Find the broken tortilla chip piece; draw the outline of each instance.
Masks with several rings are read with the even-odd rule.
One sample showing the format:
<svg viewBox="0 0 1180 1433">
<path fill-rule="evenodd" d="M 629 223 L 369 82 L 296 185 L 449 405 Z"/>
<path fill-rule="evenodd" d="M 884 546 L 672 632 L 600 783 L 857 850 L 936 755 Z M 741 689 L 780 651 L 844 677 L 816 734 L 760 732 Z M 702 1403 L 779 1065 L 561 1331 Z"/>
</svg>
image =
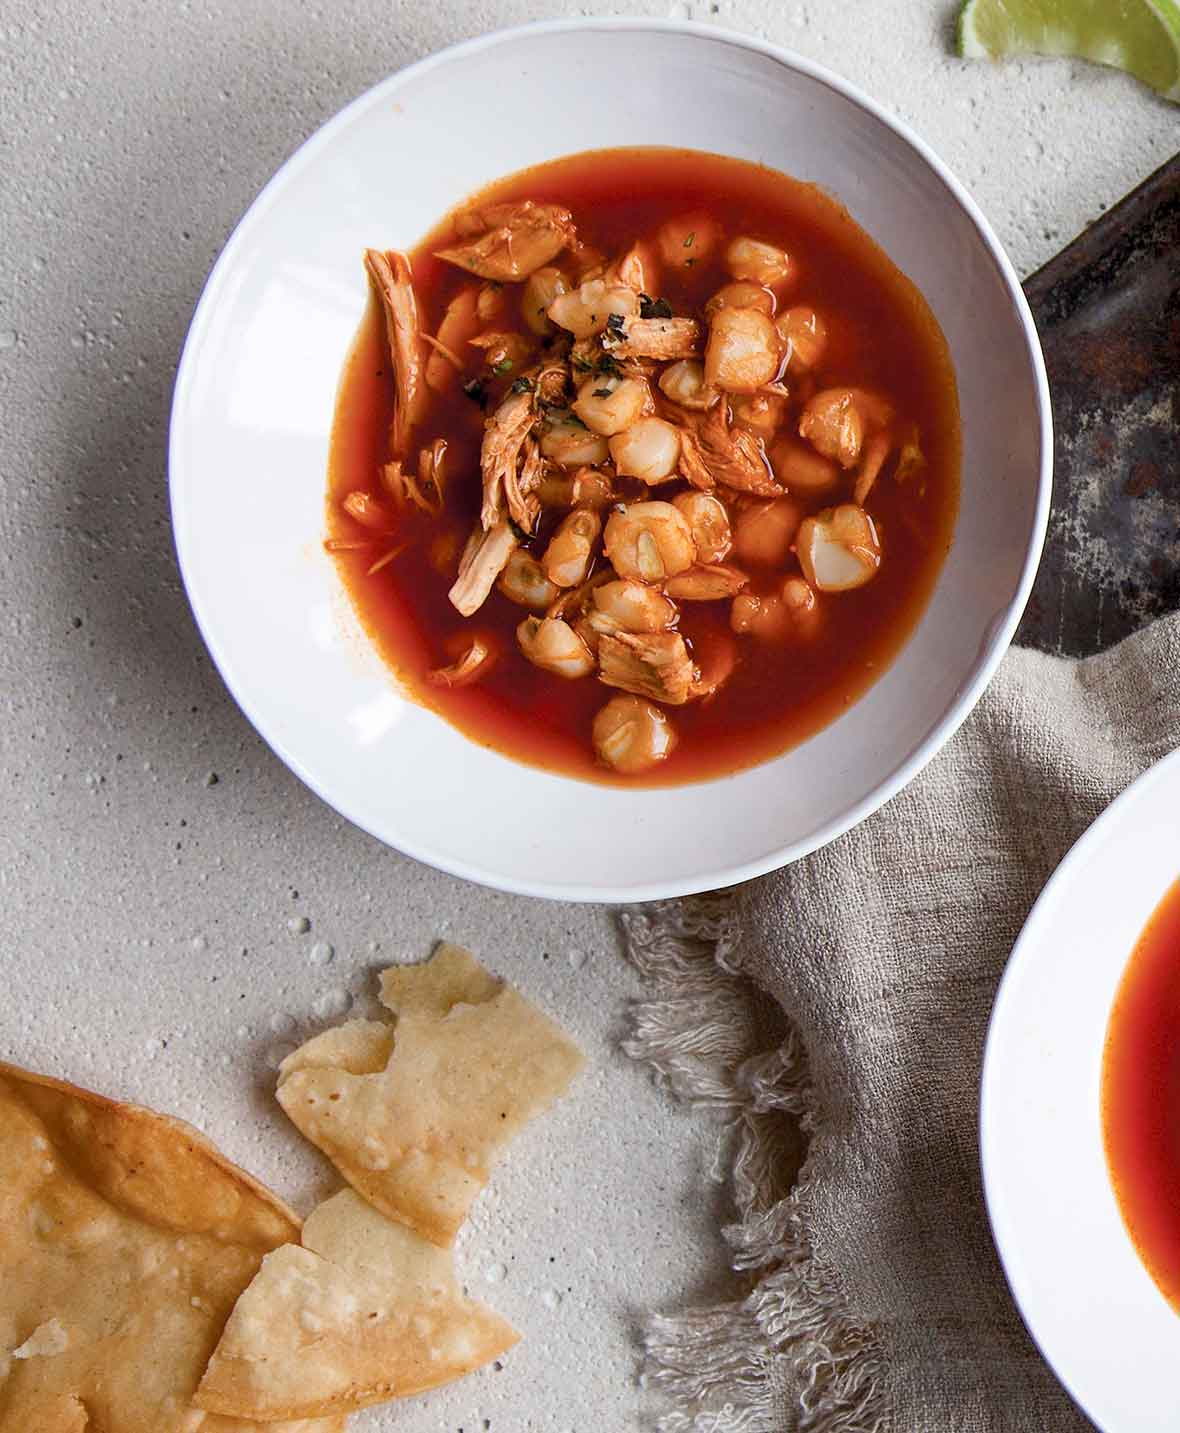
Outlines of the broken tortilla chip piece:
<svg viewBox="0 0 1180 1433">
<path fill-rule="evenodd" d="M 348 1418 L 347 1413 L 336 1417 L 307 1420 L 301 1419 L 292 1421 L 262 1422 L 218 1415 L 193 1408 L 189 1410 L 187 1417 L 190 1421 L 183 1424 L 183 1433 L 346 1433 Z M 88 1433 L 97 1433 L 93 1428 L 88 1428 Z"/>
<path fill-rule="evenodd" d="M 512 988 L 494 979 L 465 951 L 444 944 L 426 963 L 389 969 L 382 976 L 382 1001 L 397 1015 L 394 1027 L 358 1020 L 316 1037 L 292 1053 L 280 1066 L 277 1099 L 297 1127 L 327 1155 L 347 1181 L 380 1211 L 440 1245 L 449 1245 L 506 1146 L 522 1126 L 561 1097 L 581 1067 L 584 1058 L 562 1030 Z M 380 1028 L 391 1032 L 391 1048 L 383 1067 L 377 1067 Z"/>
<path fill-rule="evenodd" d="M 20 1433 L 88 1433 L 90 1425 L 85 1407 L 76 1396 L 68 1395 L 62 1397 L 48 1396 L 28 1412 L 27 1419 L 20 1424 Z M 17 1433 L 17 1425 L 12 1423 L 12 1433 Z M 0 1428 L 8 1427 L 6 1423 L 0 1422 Z"/>
<path fill-rule="evenodd" d="M 289 1072 L 301 1069 L 337 1069 L 356 1075 L 379 1073 L 387 1064 L 394 1047 L 394 1029 L 388 1022 L 357 1019 L 327 1030 L 307 1041 L 283 1061 L 283 1069 Z"/>
<path fill-rule="evenodd" d="M 351 1190 L 344 1190 L 317 1208 L 305 1222 L 302 1247 L 290 1244 L 268 1255 L 252 1284 L 239 1298 L 194 1399 L 201 1408 L 259 1420 L 316 1416 L 418 1393 L 464 1375 L 500 1356 L 518 1340 L 516 1332 L 492 1311 L 460 1293 L 450 1254 L 376 1212 Z"/>
<path fill-rule="evenodd" d="M 348 1418 L 347 1413 L 336 1417 L 307 1420 L 301 1419 L 291 1421 L 263 1422 L 219 1415 L 193 1408 L 188 1411 L 187 1417 L 189 1421 L 182 1424 L 183 1433 L 346 1433 Z M 86 1433 L 98 1433 L 88 1425 Z"/>
<path fill-rule="evenodd" d="M 437 946 L 428 961 L 415 964 L 389 967 L 380 976 L 380 1002 L 394 1014 L 432 1014 L 445 1017 L 457 1004 L 480 1004 L 491 1000 L 503 987 L 503 983 L 481 966 L 466 949 L 444 942 Z"/>
<path fill-rule="evenodd" d="M 255 1423 L 211 1418 L 191 1406 L 191 1397 L 234 1303 L 269 1251 L 298 1236 L 298 1220 L 276 1197 L 225 1159 L 199 1132 L 178 1121 L 0 1063 L 0 1433 L 259 1433 Z M 343 1424 L 335 1420 L 287 1428 L 286 1433 L 340 1433 Z"/>
</svg>

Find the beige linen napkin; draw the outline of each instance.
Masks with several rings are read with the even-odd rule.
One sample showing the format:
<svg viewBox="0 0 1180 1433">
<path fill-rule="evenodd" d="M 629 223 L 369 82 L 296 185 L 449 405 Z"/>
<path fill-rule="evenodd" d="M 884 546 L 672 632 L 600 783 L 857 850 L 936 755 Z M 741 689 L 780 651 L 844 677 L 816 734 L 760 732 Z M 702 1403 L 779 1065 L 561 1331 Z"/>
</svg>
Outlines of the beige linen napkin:
<svg viewBox="0 0 1180 1433">
<path fill-rule="evenodd" d="M 1180 742 L 1180 615 L 1163 620 L 1102 655 L 1075 663 L 1013 649 L 973 715 L 946 748 L 906 790 L 853 832 L 786 870 L 724 895 L 649 908 L 626 917 L 631 956 L 654 983 L 654 994 L 635 1009 L 629 1053 L 651 1061 L 681 1095 L 722 1108 L 732 1120 L 731 1176 L 735 1220 L 724 1232 L 749 1293 L 722 1304 L 662 1314 L 647 1329 L 647 1378 L 670 1396 L 660 1428 L 718 1433 L 1055 1433 L 1089 1427 L 1042 1363 L 1015 1312 L 992 1247 L 982 1199 L 977 1150 L 977 1105 L 982 1049 L 995 990 L 1015 937 L 1045 881 L 1079 835 L 1131 779 Z M 779 1031 L 750 998 L 747 977 L 776 1001 L 786 1019 Z M 810 1143 L 798 1178 L 790 1133 L 791 1118 L 803 1126 Z"/>
</svg>

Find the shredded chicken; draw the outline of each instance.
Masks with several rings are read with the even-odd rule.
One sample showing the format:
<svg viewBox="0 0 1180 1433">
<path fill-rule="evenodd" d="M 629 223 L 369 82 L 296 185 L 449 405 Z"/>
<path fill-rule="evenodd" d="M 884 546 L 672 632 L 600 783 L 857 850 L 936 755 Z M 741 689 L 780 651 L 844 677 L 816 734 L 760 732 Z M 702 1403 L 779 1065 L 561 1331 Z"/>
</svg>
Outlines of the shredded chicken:
<svg viewBox="0 0 1180 1433">
<path fill-rule="evenodd" d="M 528 337 L 519 333 L 506 331 L 491 331 L 469 339 L 470 345 L 483 350 L 485 364 L 496 374 L 518 374 L 532 357 L 534 345 Z"/>
<path fill-rule="evenodd" d="M 373 562 L 366 570 L 366 576 L 371 577 L 393 563 L 396 559 L 406 548 L 408 544 L 403 542 L 396 544 Z"/>
<path fill-rule="evenodd" d="M 523 501 L 540 482 L 542 472 L 537 466 L 530 471 L 531 487 L 528 494 L 523 492 L 518 470 L 525 444 L 536 418 L 535 392 L 531 386 L 520 392 L 511 391 L 487 421 L 481 449 L 481 467 L 483 486 L 481 521 L 485 530 L 491 529 L 504 515 L 505 500 L 515 521 L 527 531 L 531 531 L 539 504 L 534 500 L 530 506 Z"/>
<path fill-rule="evenodd" d="M 577 339 L 573 342 L 569 352 L 569 362 L 574 372 L 575 379 L 579 379 L 589 373 L 599 370 L 606 362 L 599 335 L 591 336 Z"/>
<path fill-rule="evenodd" d="M 638 240 L 630 246 L 626 252 L 607 269 L 606 276 L 609 282 L 624 284 L 639 294 L 658 292 L 658 277 L 655 258 L 649 245 Z"/>
<path fill-rule="evenodd" d="M 783 489 L 774 481 L 763 443 L 757 436 L 747 430 L 730 426 L 729 403 L 721 402 L 708 412 L 699 430 L 712 472 L 719 483 L 736 490 L 769 497 L 782 495 Z"/>
<path fill-rule="evenodd" d="M 417 478 L 407 472 L 401 459 L 383 464 L 380 470 L 383 485 L 400 507 L 410 503 L 424 513 L 438 515 L 443 509 L 445 498 L 445 457 L 448 446 L 446 439 L 440 438 L 420 450 Z"/>
<path fill-rule="evenodd" d="M 509 510 L 514 520 L 526 532 L 533 532 L 540 507 L 540 498 L 538 492 L 547 467 L 547 461 L 543 458 L 538 441 L 530 436 L 525 439 L 523 447 L 523 456 L 519 471 L 512 470 L 505 475 L 504 483 Z"/>
<path fill-rule="evenodd" d="M 420 500 L 427 510 L 436 513 L 441 512 L 445 502 L 445 479 L 448 444 L 446 438 L 437 438 L 428 446 L 420 450 L 419 461 L 419 488 Z"/>
<path fill-rule="evenodd" d="M 615 574 L 609 567 L 603 567 L 580 585 L 561 594 L 546 611 L 546 617 L 567 619 L 582 614 L 587 610 L 594 590 L 598 587 L 616 579 Z"/>
<path fill-rule="evenodd" d="M 891 449 L 892 441 L 888 432 L 882 431 L 873 435 L 866 444 L 863 452 L 860 469 L 856 478 L 853 491 L 853 503 L 862 507 L 878 476 Z"/>
<path fill-rule="evenodd" d="M 898 460 L 894 473 L 894 479 L 899 483 L 909 482 L 926 468 L 926 460 L 922 451 L 917 426 L 911 424 L 903 433 Z"/>
<path fill-rule="evenodd" d="M 448 305 L 434 338 L 423 335 L 433 350 L 425 362 L 425 381 L 430 389 L 437 392 L 447 391 L 453 384 L 458 373 L 463 371 L 465 364 L 460 351 L 478 330 L 477 291 L 473 284 L 460 290 Z"/>
<path fill-rule="evenodd" d="M 611 356 L 618 358 L 673 360 L 698 356 L 701 349 L 700 325 L 695 320 L 687 318 L 646 318 L 620 315 L 616 321 L 612 320 L 603 336 L 603 346 Z"/>
<path fill-rule="evenodd" d="M 723 401 L 716 404 L 702 417 L 681 427 L 681 448 L 679 470 L 689 483 L 700 490 L 709 491 L 717 484 L 739 491 L 765 497 L 783 496 L 784 489 L 774 481 L 763 443 L 756 435 L 745 429 L 732 427 L 729 403 Z"/>
<path fill-rule="evenodd" d="M 420 417 L 425 395 L 421 336 L 409 262 L 401 252 L 367 249 L 364 255 L 365 265 L 382 305 L 394 379 L 395 397 L 389 436 L 390 457 L 397 459 L 407 456 L 411 431 Z"/>
<path fill-rule="evenodd" d="M 613 634 L 601 633 L 598 645 L 599 677 L 604 684 L 672 705 L 680 705 L 688 700 L 695 675 L 693 664 L 683 638 L 676 632 L 632 633 L 621 631 Z"/>
<path fill-rule="evenodd" d="M 470 616 L 481 607 L 517 544 L 517 539 L 505 517 L 486 531 L 477 531 L 467 545 L 460 562 L 459 574 L 448 595 L 451 602 L 462 615 Z"/>
<path fill-rule="evenodd" d="M 524 201 L 519 203 L 496 204 L 463 216 L 462 229 L 473 223 L 479 227 L 467 231 L 479 234 L 464 243 L 436 251 L 436 256 L 486 279 L 501 281 L 522 280 L 549 262 L 574 240 L 575 230 L 570 212 L 561 206 Z"/>
<path fill-rule="evenodd" d="M 455 687 L 467 685 L 479 679 L 484 673 L 485 668 L 490 665 L 491 653 L 490 648 L 482 639 L 477 637 L 471 643 L 463 655 L 455 662 L 449 665 L 431 670 L 427 675 L 429 680 L 436 685 Z"/>
<path fill-rule="evenodd" d="M 358 490 L 350 493 L 343 499 L 341 506 L 348 515 L 365 527 L 378 532 L 387 533 L 391 531 L 393 526 L 391 515 L 384 505 L 367 492 Z"/>
<path fill-rule="evenodd" d="M 564 405 L 566 399 L 569 380 L 569 366 L 564 362 L 553 362 L 543 366 L 535 375 L 535 387 L 539 401 L 549 404 Z"/>
<path fill-rule="evenodd" d="M 695 431 L 685 426 L 681 431 L 680 472 L 693 487 L 703 491 L 710 491 L 715 487 L 716 483 L 705 456 L 702 444 Z"/>
</svg>

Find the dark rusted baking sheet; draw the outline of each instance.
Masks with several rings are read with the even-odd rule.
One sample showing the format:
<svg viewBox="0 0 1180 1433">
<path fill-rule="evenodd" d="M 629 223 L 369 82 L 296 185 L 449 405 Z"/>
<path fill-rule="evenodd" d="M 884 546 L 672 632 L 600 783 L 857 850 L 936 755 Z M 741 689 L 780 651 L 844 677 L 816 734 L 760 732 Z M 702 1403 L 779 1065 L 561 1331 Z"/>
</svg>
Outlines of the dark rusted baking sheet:
<svg viewBox="0 0 1180 1433">
<path fill-rule="evenodd" d="M 1043 562 L 1016 641 L 1050 652 L 1081 656 L 1104 648 L 1157 616 L 1180 607 L 1180 156 L 1170 161 L 1024 283 L 1041 336 L 1052 396 L 1055 433 L 1054 501 Z"/>
</svg>

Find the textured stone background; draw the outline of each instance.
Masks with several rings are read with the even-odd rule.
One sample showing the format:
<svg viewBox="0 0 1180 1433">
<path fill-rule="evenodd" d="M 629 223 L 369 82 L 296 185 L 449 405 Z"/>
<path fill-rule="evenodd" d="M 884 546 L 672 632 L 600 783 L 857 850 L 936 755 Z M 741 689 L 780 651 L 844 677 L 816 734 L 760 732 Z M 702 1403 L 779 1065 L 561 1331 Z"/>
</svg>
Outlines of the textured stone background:
<svg viewBox="0 0 1180 1433">
<path fill-rule="evenodd" d="M 271 0 L 75 0 L 67 6 L 0 0 L 0 778 L 0 1056 L 185 1115 L 295 1202 L 306 1204 L 325 1177 L 269 1099 L 270 1065 L 290 1042 L 346 1008 L 363 1009 L 374 966 L 420 955 L 439 934 L 468 942 L 552 1009 L 581 1039 L 596 1063 L 572 1101 L 525 1137 L 488 1194 L 461 1249 L 465 1275 L 527 1334 L 504 1368 L 394 1411 L 357 1418 L 357 1429 L 567 1432 L 638 1427 L 644 1395 L 636 1388 L 633 1325 L 640 1312 L 725 1283 L 713 1222 L 723 1202 L 705 1179 L 712 1139 L 706 1123 L 676 1110 L 612 1049 L 634 979 L 620 959 L 610 913 L 498 896 L 416 866 L 346 826 L 269 755 L 227 697 L 198 640 L 176 575 L 166 513 L 165 440 L 173 370 L 194 302 L 229 229 L 279 162 L 346 100 L 399 66 L 453 40 L 539 15 L 520 0 L 294 3 Z M 971 187 L 1026 272 L 1170 154 L 1179 113 L 1119 76 L 1065 63 L 967 67 L 949 57 L 951 14 L 941 0 L 716 0 L 716 4 L 614 5 L 608 11 L 693 17 L 768 36 L 836 68 L 914 124 Z M 591 13 L 555 0 L 548 13 Z"/>
</svg>

